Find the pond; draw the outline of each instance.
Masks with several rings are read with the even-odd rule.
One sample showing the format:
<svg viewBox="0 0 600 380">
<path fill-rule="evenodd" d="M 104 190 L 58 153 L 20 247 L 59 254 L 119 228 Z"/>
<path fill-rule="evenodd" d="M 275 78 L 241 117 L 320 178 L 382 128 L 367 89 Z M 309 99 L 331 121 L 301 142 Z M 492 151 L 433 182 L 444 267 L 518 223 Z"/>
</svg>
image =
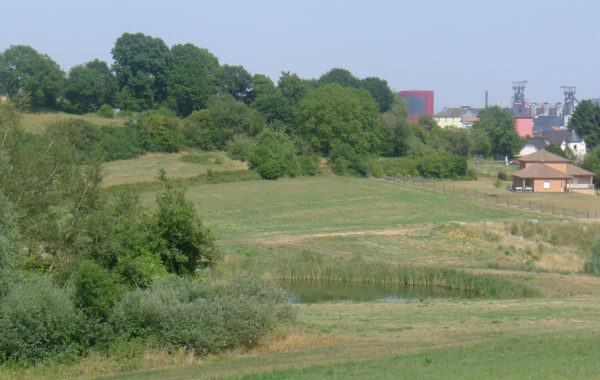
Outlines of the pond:
<svg viewBox="0 0 600 380">
<path fill-rule="evenodd" d="M 294 281 L 287 280 L 277 282 L 289 295 L 288 302 L 297 304 L 312 303 L 337 302 L 343 301 L 348 302 L 408 302 L 433 299 L 437 299 L 476 298 L 474 294 L 438 287 L 406 287 L 386 285 L 355 283 L 347 283 L 331 281 Z"/>
</svg>

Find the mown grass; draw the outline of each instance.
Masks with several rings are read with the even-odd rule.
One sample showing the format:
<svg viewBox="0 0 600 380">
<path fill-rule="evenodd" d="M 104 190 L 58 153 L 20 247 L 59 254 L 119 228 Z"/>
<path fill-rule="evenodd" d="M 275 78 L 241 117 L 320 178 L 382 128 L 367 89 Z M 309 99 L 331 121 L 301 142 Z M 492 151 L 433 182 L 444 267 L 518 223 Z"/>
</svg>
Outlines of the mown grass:
<svg viewBox="0 0 600 380">
<path fill-rule="evenodd" d="M 194 177 L 205 174 L 209 171 L 230 171 L 247 170 L 247 164 L 243 162 L 231 159 L 223 152 L 213 152 L 191 153 L 182 152 L 173 154 L 155 153 L 147 154 L 134 159 L 108 162 L 102 165 L 105 175 L 102 184 L 105 188 L 118 185 L 126 185 L 140 183 L 149 183 L 155 181 L 160 168 L 165 169 L 169 178 L 187 178 Z M 151 190 L 146 187 L 142 186 L 146 191 Z"/>
<path fill-rule="evenodd" d="M 600 307 L 598 299 L 581 298 L 574 299 L 471 300 L 394 303 L 359 303 L 313 304 L 300 306 L 299 325 L 303 333 L 279 337 L 281 344 L 267 344 L 247 353 L 238 353 L 230 357 L 208 358 L 200 364 L 185 365 L 178 368 L 138 372 L 110 377 L 112 379 L 141 378 L 145 379 L 222 378 L 241 376 L 249 378 L 425 378 L 597 378 L 600 365 L 596 359 L 600 351 L 600 322 L 597 317 Z"/>
<path fill-rule="evenodd" d="M 36 134 L 40 134 L 44 132 L 49 124 L 60 121 L 72 119 L 83 119 L 95 125 L 105 126 L 122 127 L 127 119 L 125 118 L 119 117 L 111 119 L 104 118 L 96 114 L 73 115 L 61 112 L 43 112 L 39 113 L 29 113 L 23 114 L 23 117 L 21 125 L 25 132 Z"/>
<path fill-rule="evenodd" d="M 282 179 L 275 181 L 252 181 L 240 183 L 189 187 L 186 197 L 196 203 L 198 212 L 220 239 L 241 239 L 245 237 L 264 235 L 267 239 L 279 234 L 293 234 L 356 231 L 362 231 L 458 221 L 464 222 L 542 219 L 552 219 L 552 217 L 474 201 L 438 193 L 425 193 L 417 188 L 369 179 L 342 177 L 302 177 L 293 179 Z M 151 205 L 154 197 L 152 193 L 143 194 L 141 198 Z"/>
</svg>

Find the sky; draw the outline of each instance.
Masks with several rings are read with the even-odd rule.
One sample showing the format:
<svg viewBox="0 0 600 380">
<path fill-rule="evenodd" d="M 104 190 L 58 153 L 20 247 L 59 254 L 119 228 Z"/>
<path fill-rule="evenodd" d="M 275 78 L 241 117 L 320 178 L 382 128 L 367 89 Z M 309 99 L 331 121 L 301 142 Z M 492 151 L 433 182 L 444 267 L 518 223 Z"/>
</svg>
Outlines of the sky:
<svg viewBox="0 0 600 380">
<path fill-rule="evenodd" d="M 453 1 L 433 0 L 344 0 L 238 0 L 170 1 L 139 0 L 65 0 L 43 1 L 21 0 L 2 3 L 0 52 L 13 45 L 28 45 L 52 58 L 67 72 L 73 66 L 98 58 L 112 64 L 111 50 L 118 37 L 125 33 L 141 33 L 160 38 L 169 46 L 188 43 L 207 49 L 219 58 L 220 64 L 241 65 L 253 74 L 265 74 L 276 82 L 282 71 L 289 71 L 303 78 L 317 78 L 334 67 L 346 68 L 359 78 L 374 76 L 387 80 L 392 90 L 422 89 L 435 90 L 435 111 L 463 105 L 483 106 L 487 89 L 490 105 L 509 106 L 512 94 L 512 81 L 528 80 L 524 95 L 532 102 L 561 102 L 564 98 L 560 86 L 575 86 L 577 99 L 600 98 L 600 22 L 600 2 L 595 0 L 523 0 L 517 1 L 457 0 Z"/>
</svg>

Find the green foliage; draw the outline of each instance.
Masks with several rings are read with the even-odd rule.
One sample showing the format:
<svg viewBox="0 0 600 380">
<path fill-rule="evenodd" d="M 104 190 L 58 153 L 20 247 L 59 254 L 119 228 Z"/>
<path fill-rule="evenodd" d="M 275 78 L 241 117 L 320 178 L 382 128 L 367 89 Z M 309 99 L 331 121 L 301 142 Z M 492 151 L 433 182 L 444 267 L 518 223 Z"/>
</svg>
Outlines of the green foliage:
<svg viewBox="0 0 600 380">
<path fill-rule="evenodd" d="M 293 177 L 302 174 L 300 166 L 296 154 L 296 149 L 289 136 L 282 132 L 277 132 L 266 130 L 255 138 L 255 147 L 249 157 L 249 163 L 251 168 L 256 168 L 260 175 L 266 179 L 275 179 L 280 177 L 281 175 L 286 174 Z"/>
<path fill-rule="evenodd" d="M 173 67 L 169 75 L 168 84 L 168 95 L 174 98 L 178 115 L 187 116 L 193 111 L 207 107 L 208 100 L 212 95 L 216 93 L 217 85 L 217 79 L 220 70 L 218 59 L 207 50 L 199 48 L 191 44 L 175 45 L 171 48 L 171 53 L 173 61 Z"/>
<path fill-rule="evenodd" d="M 116 301 L 120 299 L 122 295 L 122 291 L 115 275 L 99 265 L 91 261 L 83 261 L 73 273 L 72 280 L 75 289 L 73 296 L 74 304 L 87 315 L 92 318 L 104 321 L 108 319 L 112 308 Z"/>
<path fill-rule="evenodd" d="M 254 139 L 243 134 L 241 134 L 233 137 L 233 138 L 227 145 L 226 150 L 231 158 L 243 161 L 247 161 L 252 153 L 255 147 Z"/>
<path fill-rule="evenodd" d="M 97 59 L 82 65 L 73 66 L 70 71 L 64 87 L 64 96 L 69 101 L 67 111 L 81 114 L 95 112 L 104 104 L 112 104 L 113 100 L 118 88 L 117 82 L 108 65 L 104 62 Z M 110 117 L 113 118 L 111 106 L 111 113 Z M 101 112 L 100 115 L 105 116 Z"/>
<path fill-rule="evenodd" d="M 394 99 L 394 95 L 392 91 L 389 87 L 387 81 L 376 77 L 367 77 L 369 78 L 362 79 L 359 84 L 360 88 L 367 90 L 379 105 L 379 112 L 385 112 L 389 110 L 392 106 Z"/>
<path fill-rule="evenodd" d="M 315 150 L 327 155 L 337 142 L 348 144 L 358 153 L 377 153 L 381 143 L 377 104 L 367 91 L 341 87 L 337 84 L 328 84 L 309 93 L 295 106 L 293 115 L 294 119 L 293 132 L 309 141 Z"/>
<path fill-rule="evenodd" d="M 360 80 L 355 77 L 351 72 L 345 69 L 339 68 L 334 68 L 324 74 L 319 78 L 319 82 L 323 84 L 330 84 L 334 83 L 339 85 L 345 87 L 359 88 Z"/>
<path fill-rule="evenodd" d="M 5 295 L 7 291 L 14 282 L 18 274 L 18 270 L 21 259 L 22 248 L 20 245 L 20 236 L 17 225 L 16 214 L 9 199 L 4 196 L 0 190 L 0 300 Z"/>
<path fill-rule="evenodd" d="M 64 359 L 72 360 L 82 351 L 83 335 L 82 326 L 84 321 L 69 298 L 66 292 L 43 277 L 35 277 L 14 286 L 2 301 L 0 307 L 0 362 L 8 361 L 17 362 L 32 362 L 52 357 L 56 360 Z"/>
<path fill-rule="evenodd" d="M 159 38 L 155 38 L 139 33 L 134 34 L 125 33 L 116 40 L 115 45 L 111 51 L 115 62 L 114 67 L 121 94 L 116 99 L 115 105 L 121 108 L 136 111 L 141 111 L 152 108 L 155 103 L 165 100 L 167 96 L 167 89 L 168 75 L 172 66 L 172 59 L 168 46 Z"/>
<path fill-rule="evenodd" d="M 331 150 L 330 155 L 330 159 L 332 163 L 332 168 L 333 172 L 339 175 L 347 175 L 366 176 L 369 164 L 369 159 L 366 155 L 362 155 L 354 151 L 354 149 L 348 144 L 335 144 Z"/>
<path fill-rule="evenodd" d="M 218 80 L 218 84 L 220 91 L 221 91 L 232 96 L 237 100 L 242 101 L 250 101 L 252 97 L 247 96 L 252 92 L 253 79 L 251 75 L 245 70 L 243 66 L 231 66 L 226 64 L 221 67 L 221 71 Z"/>
<path fill-rule="evenodd" d="M 167 153 L 177 152 L 184 147 L 184 137 L 182 125 L 179 119 L 174 116 L 168 111 L 164 109 L 146 112 L 136 120 L 128 123 L 128 127 L 132 128 L 136 131 L 139 142 L 144 150 L 150 152 L 169 152 Z"/>
<path fill-rule="evenodd" d="M 582 100 L 578 105 L 573 114 L 569 120 L 569 129 L 576 131 L 578 135 L 582 137 L 585 140 L 588 150 L 595 148 L 600 142 L 600 106 L 589 100 Z"/>
<path fill-rule="evenodd" d="M 281 92 L 283 96 L 287 99 L 292 107 L 296 105 L 306 94 L 309 90 L 308 84 L 297 75 L 289 72 L 282 72 L 278 82 L 278 88 Z"/>
<path fill-rule="evenodd" d="M 389 158 L 381 159 L 373 164 L 382 167 L 383 171 L 388 175 L 403 176 L 418 176 L 430 178 L 440 178 L 463 179 L 471 178 L 473 175 L 469 172 L 466 158 L 462 156 L 434 152 L 426 156 L 420 157 L 409 157 Z"/>
<path fill-rule="evenodd" d="M 562 150 L 560 147 L 553 143 L 551 143 L 543 149 L 547 150 L 546 151 L 550 152 L 559 156 L 567 159 L 571 159 L 571 157 L 569 157 L 568 153 Z"/>
<path fill-rule="evenodd" d="M 167 188 L 157 196 L 157 209 L 153 216 L 152 230 L 159 239 L 161 258 L 163 264 L 169 272 L 180 274 L 193 274 L 197 268 L 212 266 L 221 255 L 214 243 L 214 237 L 210 230 L 203 226 L 192 202 L 185 199 L 185 190 L 174 186 L 166 180 L 163 175 L 162 180 Z"/>
<path fill-rule="evenodd" d="M 267 158 L 261 165 L 257 167 L 257 172 L 260 174 L 261 178 L 269 180 L 274 180 L 280 177 L 284 174 L 284 168 L 282 164 L 278 161 L 271 158 Z"/>
<path fill-rule="evenodd" d="M 284 303 L 285 294 L 271 282 L 262 278 L 237 276 L 228 281 L 207 281 L 199 282 L 191 279 L 177 278 L 165 279 L 155 282 L 149 289 L 132 291 L 117 305 L 113 319 L 114 326 L 120 329 L 125 339 L 155 337 L 164 345 L 171 347 L 187 347 L 202 353 L 217 353 L 227 349 L 239 347 L 250 347 L 277 325 L 293 320 L 294 314 L 289 304 Z"/>
<path fill-rule="evenodd" d="M 515 155 L 522 145 L 522 141 L 515 129 L 514 124 L 514 120 L 508 111 L 497 106 L 482 109 L 478 116 L 480 119 L 473 124 L 473 130 L 484 132 L 489 138 L 491 146 L 491 154 L 511 157 Z"/>
<path fill-rule="evenodd" d="M 57 63 L 45 54 L 41 54 L 29 46 L 19 45 L 14 45 L 0 53 L 0 93 L 6 94 L 13 99 L 20 109 L 23 107 L 22 101 L 25 96 L 33 107 L 41 107 L 54 106 L 61 92 L 65 75 Z"/>
<path fill-rule="evenodd" d="M 110 105 L 106 104 L 103 104 L 98 110 L 98 115 L 99 115 L 105 118 L 114 118 L 114 114 L 113 109 Z"/>
<path fill-rule="evenodd" d="M 494 183 L 495 184 L 493 184 L 496 189 L 500 189 L 503 185 L 505 183 L 501 180 L 503 179 L 497 178 Z"/>
<path fill-rule="evenodd" d="M 591 256 L 584 264 L 584 272 L 590 274 L 596 275 L 600 275 L 600 239 L 595 241 L 591 248 Z"/>
<path fill-rule="evenodd" d="M 199 147 L 205 150 L 224 149 L 229 141 L 236 135 L 244 134 L 250 136 L 254 136 L 261 132 L 264 126 L 264 119 L 257 110 L 248 108 L 244 103 L 236 100 L 230 95 L 214 96 L 209 99 L 209 105 L 207 109 L 195 111 L 186 119 L 184 130 L 186 138 L 191 146 Z"/>
</svg>

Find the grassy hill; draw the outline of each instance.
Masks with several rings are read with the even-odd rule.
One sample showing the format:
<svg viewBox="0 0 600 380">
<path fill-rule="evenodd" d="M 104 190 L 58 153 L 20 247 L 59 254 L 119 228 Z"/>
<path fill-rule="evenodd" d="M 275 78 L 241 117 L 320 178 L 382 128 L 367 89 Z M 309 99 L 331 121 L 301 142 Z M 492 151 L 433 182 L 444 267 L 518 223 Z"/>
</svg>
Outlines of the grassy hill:
<svg viewBox="0 0 600 380">
<path fill-rule="evenodd" d="M 600 279 L 579 274 L 590 244 L 600 233 L 600 223 L 570 219 L 382 180 L 342 177 L 303 177 L 273 181 L 256 181 L 190 186 L 187 195 L 194 203 L 205 224 L 214 231 L 224 255 L 223 263 L 216 269 L 225 274 L 238 270 L 257 271 L 268 275 L 283 260 L 295 260 L 305 257 L 326 260 L 360 260 L 437 267 L 450 267 L 477 273 L 495 274 L 516 282 L 531 284 L 542 292 L 543 297 L 530 299 L 500 299 L 442 300 L 389 303 L 384 302 L 307 304 L 298 306 L 298 321 L 295 326 L 281 330 L 249 351 L 239 351 L 216 357 L 198 357 L 184 351 L 175 352 L 155 351 L 136 353 L 135 347 L 126 347 L 109 359 L 93 354 L 79 364 L 49 369 L 39 366 L 20 373 L 21 377 L 89 377 L 102 373 L 126 372 L 110 379 L 250 378 L 421 378 L 594 378 L 600 370 L 598 337 L 600 333 Z M 153 177 L 159 164 L 165 164 L 168 174 L 180 165 L 178 156 L 151 157 L 115 164 L 109 173 L 116 183 L 134 182 L 146 176 L 144 167 L 131 164 L 147 161 L 149 171 Z M 152 208 L 155 191 L 141 193 L 142 201 Z M 490 184 L 474 182 L 461 185 L 486 186 Z M 151 160 L 166 160 L 153 166 Z"/>
<path fill-rule="evenodd" d="M 111 119 L 105 118 L 95 114 L 76 115 L 59 112 L 42 112 L 38 113 L 31 113 L 23 114 L 23 119 L 21 125 L 26 133 L 39 134 L 43 133 L 48 125 L 60 121 L 72 119 L 83 119 L 95 125 L 121 127 L 125 124 L 126 118 L 119 117 Z"/>
</svg>

